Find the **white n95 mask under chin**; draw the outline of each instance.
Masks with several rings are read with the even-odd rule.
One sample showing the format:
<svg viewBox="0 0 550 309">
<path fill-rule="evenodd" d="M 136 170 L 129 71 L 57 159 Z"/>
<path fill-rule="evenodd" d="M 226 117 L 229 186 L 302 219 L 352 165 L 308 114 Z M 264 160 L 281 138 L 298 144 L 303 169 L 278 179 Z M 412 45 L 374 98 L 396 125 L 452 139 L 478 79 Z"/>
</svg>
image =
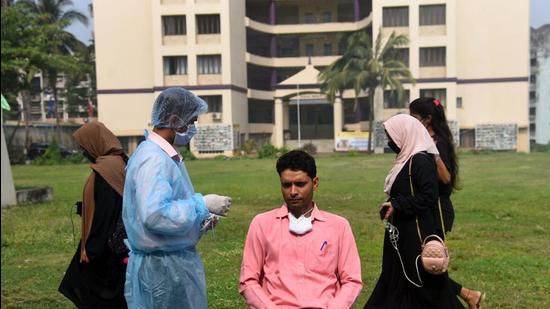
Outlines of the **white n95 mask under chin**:
<svg viewBox="0 0 550 309">
<path fill-rule="evenodd" d="M 312 230 L 312 220 L 311 216 L 309 217 L 305 217 L 305 214 L 300 216 L 301 217 L 297 218 L 290 212 L 288 213 L 289 221 L 289 229 L 292 233 L 300 235 L 302 235 Z"/>
<path fill-rule="evenodd" d="M 176 132 L 176 135 L 174 140 L 174 144 L 177 145 L 187 145 L 193 137 L 197 132 L 195 125 L 190 125 L 187 130 L 186 132 L 182 133 Z"/>
</svg>

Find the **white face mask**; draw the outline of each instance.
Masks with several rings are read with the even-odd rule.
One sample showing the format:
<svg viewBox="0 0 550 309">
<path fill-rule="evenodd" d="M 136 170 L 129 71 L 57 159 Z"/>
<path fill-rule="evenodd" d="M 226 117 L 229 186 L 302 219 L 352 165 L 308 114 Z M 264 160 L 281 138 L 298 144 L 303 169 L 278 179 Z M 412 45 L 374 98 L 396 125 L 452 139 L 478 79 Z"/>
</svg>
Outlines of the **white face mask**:
<svg viewBox="0 0 550 309">
<path fill-rule="evenodd" d="M 305 217 L 306 214 L 310 213 L 313 209 L 312 207 L 312 209 L 302 215 L 298 218 L 297 218 L 290 212 L 288 213 L 289 221 L 289 229 L 292 233 L 300 235 L 302 235 L 312 230 L 312 220 L 311 216 L 309 217 Z"/>
<path fill-rule="evenodd" d="M 176 134 L 174 141 L 175 146 L 176 145 L 187 145 L 195 134 L 197 133 L 197 129 L 196 129 L 195 125 L 190 125 L 187 130 L 187 131 L 183 133 L 175 132 Z"/>
</svg>

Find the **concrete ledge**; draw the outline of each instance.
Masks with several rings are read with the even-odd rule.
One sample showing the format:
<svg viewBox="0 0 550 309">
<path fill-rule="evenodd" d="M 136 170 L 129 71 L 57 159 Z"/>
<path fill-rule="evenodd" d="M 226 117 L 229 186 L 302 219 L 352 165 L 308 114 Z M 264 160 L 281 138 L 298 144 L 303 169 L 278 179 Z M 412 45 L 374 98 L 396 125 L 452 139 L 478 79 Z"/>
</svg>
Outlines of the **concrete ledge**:
<svg viewBox="0 0 550 309">
<path fill-rule="evenodd" d="M 17 204 L 26 204 L 41 203 L 53 200 L 53 188 L 49 187 L 39 187 L 35 188 L 17 190 L 16 194 Z"/>
</svg>

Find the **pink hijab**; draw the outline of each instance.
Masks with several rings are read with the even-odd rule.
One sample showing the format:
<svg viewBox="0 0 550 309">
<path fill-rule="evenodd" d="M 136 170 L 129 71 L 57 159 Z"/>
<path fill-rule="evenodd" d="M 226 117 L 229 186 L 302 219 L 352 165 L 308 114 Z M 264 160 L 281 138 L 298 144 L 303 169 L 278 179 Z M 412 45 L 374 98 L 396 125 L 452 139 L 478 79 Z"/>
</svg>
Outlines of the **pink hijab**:
<svg viewBox="0 0 550 309">
<path fill-rule="evenodd" d="M 432 154 L 439 154 L 435 145 L 431 137 L 425 127 L 415 118 L 407 114 L 399 114 L 392 117 L 383 123 L 385 129 L 391 138 L 401 150 L 395 159 L 395 163 L 385 179 L 384 192 L 389 195 L 392 186 L 396 178 L 396 177 L 410 158 L 417 153 L 425 151 Z"/>
</svg>

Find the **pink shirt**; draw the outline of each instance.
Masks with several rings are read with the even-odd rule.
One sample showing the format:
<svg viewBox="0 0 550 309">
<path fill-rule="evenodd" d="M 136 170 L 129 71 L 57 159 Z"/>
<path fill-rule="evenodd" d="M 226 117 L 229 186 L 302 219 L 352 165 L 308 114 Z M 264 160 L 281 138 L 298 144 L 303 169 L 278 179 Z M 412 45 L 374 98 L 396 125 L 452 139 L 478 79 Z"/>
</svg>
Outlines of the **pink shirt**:
<svg viewBox="0 0 550 309">
<path fill-rule="evenodd" d="M 312 215 L 313 230 L 303 235 L 296 235 L 290 232 L 287 206 L 282 207 L 256 216 L 251 222 L 245 244 L 241 269 L 239 291 L 245 298 L 250 308 L 350 308 L 360 293 L 362 285 L 360 259 L 350 225 L 345 218 L 320 210 L 315 205 Z"/>
<path fill-rule="evenodd" d="M 161 147 L 170 157 L 178 162 L 182 160 L 182 157 L 174 147 L 162 137 L 153 131 L 152 131 L 148 134 L 147 138 L 153 142 Z"/>
</svg>

